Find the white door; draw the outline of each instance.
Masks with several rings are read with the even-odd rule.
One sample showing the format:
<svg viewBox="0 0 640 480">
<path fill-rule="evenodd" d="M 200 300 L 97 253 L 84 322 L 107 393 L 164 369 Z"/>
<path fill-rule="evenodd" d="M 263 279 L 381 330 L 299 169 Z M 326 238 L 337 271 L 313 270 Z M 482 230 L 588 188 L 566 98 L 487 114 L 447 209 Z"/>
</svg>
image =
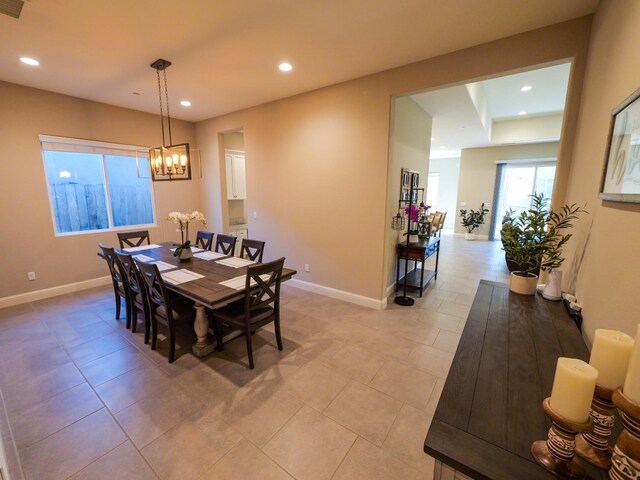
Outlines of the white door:
<svg viewBox="0 0 640 480">
<path fill-rule="evenodd" d="M 227 153 L 225 156 L 227 187 L 227 198 L 230 200 L 242 200 L 246 199 L 246 184 L 245 161 L 244 155 L 232 153 Z"/>
</svg>

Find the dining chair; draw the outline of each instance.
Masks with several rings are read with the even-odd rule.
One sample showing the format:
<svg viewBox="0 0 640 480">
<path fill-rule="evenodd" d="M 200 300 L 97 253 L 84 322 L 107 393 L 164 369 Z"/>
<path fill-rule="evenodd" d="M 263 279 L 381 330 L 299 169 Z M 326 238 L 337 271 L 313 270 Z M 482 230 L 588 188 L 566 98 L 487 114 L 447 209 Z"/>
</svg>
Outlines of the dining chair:
<svg viewBox="0 0 640 480">
<path fill-rule="evenodd" d="M 227 324 L 242 331 L 245 336 L 250 369 L 254 368 L 252 341 L 251 334 L 261 327 L 274 321 L 274 326 L 278 349 L 283 350 L 280 326 L 280 285 L 285 257 L 274 261 L 254 266 L 248 267 L 247 271 L 244 298 L 217 310 L 212 310 L 211 315 L 213 322 L 218 351 L 222 351 L 222 339 L 223 325 Z"/>
<path fill-rule="evenodd" d="M 445 221 L 447 214 L 447 212 L 437 212 L 442 214 L 438 225 L 438 235 L 441 237 Z"/>
<path fill-rule="evenodd" d="M 215 234 L 213 232 L 199 231 L 197 233 L 195 245 L 200 248 L 210 251 L 213 243 L 214 236 Z"/>
<path fill-rule="evenodd" d="M 195 316 L 195 310 L 193 307 L 193 302 L 181 296 L 170 296 L 168 291 L 165 285 L 157 265 L 136 260 L 139 269 L 147 291 L 147 300 L 149 309 L 151 328 L 151 347 L 153 351 L 156 348 L 158 335 L 158 323 L 162 324 L 167 327 L 168 332 L 170 349 L 168 359 L 169 363 L 173 362 L 175 358 L 175 333 L 176 322 L 180 321 L 191 322 Z"/>
<path fill-rule="evenodd" d="M 117 233 L 121 249 L 128 247 L 136 247 L 142 245 L 145 240 L 147 244 L 150 244 L 150 238 L 148 230 L 144 230 L 140 231 L 122 232 Z"/>
<path fill-rule="evenodd" d="M 222 253 L 226 255 L 233 255 L 237 238 L 233 236 L 228 235 L 218 234 L 216 239 L 215 248 L 215 252 Z"/>
<path fill-rule="evenodd" d="M 102 251 L 103 257 L 107 263 L 109 269 L 114 291 L 116 306 L 116 319 L 120 319 L 121 305 L 121 299 L 124 299 L 126 310 L 126 328 L 130 328 L 131 316 L 131 303 L 129 297 L 129 288 L 128 288 L 126 275 L 116 266 L 114 249 L 99 242 L 99 247 Z"/>
<path fill-rule="evenodd" d="M 262 263 L 263 254 L 264 252 L 265 242 L 256 240 L 246 239 L 242 239 L 240 257 L 255 261 Z"/>
<path fill-rule="evenodd" d="M 138 268 L 131 254 L 122 250 L 114 250 L 116 264 L 123 273 L 126 278 L 129 291 L 129 295 L 131 306 L 131 332 L 136 334 L 138 319 L 137 314 L 139 310 L 143 315 L 145 331 L 144 340 L 145 344 L 149 343 L 151 325 L 150 320 L 149 308 L 147 298 L 147 289 L 145 288 L 144 281 Z"/>
<path fill-rule="evenodd" d="M 438 233 L 438 227 L 440 223 L 442 215 L 442 213 L 436 211 L 433 217 L 431 224 L 431 235 L 435 237 Z"/>
</svg>

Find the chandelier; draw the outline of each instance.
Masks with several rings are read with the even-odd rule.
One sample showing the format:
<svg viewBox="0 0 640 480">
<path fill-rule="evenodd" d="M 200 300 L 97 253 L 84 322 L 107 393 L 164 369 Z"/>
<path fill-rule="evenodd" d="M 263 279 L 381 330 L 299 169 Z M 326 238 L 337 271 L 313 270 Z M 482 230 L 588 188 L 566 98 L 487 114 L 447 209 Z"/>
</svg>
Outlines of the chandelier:
<svg viewBox="0 0 640 480">
<path fill-rule="evenodd" d="M 162 130 L 162 146 L 149 149 L 149 155 L 152 177 L 153 181 L 191 180 L 191 168 L 189 143 L 177 144 L 172 144 L 171 120 L 169 109 L 169 104 L 166 74 L 166 70 L 172 63 L 164 59 L 159 59 L 149 65 L 156 70 L 159 96 L 161 126 Z M 165 138 L 165 119 L 163 107 L 161 77 L 159 72 L 162 72 L 166 109 L 166 122 L 168 137 L 168 146 Z"/>
</svg>

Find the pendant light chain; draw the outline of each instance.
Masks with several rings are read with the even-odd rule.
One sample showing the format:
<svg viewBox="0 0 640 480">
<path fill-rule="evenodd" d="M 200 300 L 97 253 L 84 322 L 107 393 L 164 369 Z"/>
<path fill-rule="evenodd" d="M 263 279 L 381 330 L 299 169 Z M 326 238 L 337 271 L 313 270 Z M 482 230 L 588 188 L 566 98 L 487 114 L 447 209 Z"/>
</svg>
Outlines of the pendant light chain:
<svg viewBox="0 0 640 480">
<path fill-rule="evenodd" d="M 168 92 L 166 76 L 166 70 L 167 69 L 163 70 L 163 74 L 165 90 L 166 105 L 167 113 L 168 128 L 169 134 L 169 139 L 170 145 L 173 145 L 172 139 L 171 128 L 171 122 L 169 110 L 169 105 Z"/>
<path fill-rule="evenodd" d="M 163 107 L 161 89 L 160 70 L 158 69 L 156 70 L 157 74 L 158 90 L 159 96 L 160 112 L 160 116 L 162 132 L 162 145 L 164 146 L 166 145 L 165 138 L 164 122 L 163 111 Z M 166 86 L 166 81 L 165 84 Z"/>
</svg>

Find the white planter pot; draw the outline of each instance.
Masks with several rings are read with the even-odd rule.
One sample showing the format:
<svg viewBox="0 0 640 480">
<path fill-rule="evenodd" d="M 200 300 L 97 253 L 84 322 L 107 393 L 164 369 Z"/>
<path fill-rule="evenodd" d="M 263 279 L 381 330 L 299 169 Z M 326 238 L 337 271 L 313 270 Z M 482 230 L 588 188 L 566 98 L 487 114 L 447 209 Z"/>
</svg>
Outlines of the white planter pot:
<svg viewBox="0 0 640 480">
<path fill-rule="evenodd" d="M 510 282 L 509 287 L 512 292 L 523 295 L 535 295 L 536 289 L 538 279 L 538 275 L 530 274 L 533 276 L 527 276 L 517 275 L 521 272 L 511 272 L 510 278 Z"/>
<path fill-rule="evenodd" d="M 562 299 L 562 292 L 561 288 L 562 280 L 562 271 L 556 269 L 551 271 L 544 289 L 542 295 L 545 299 L 553 301 L 558 301 Z"/>
<path fill-rule="evenodd" d="M 465 233 L 465 240 L 467 240 L 472 241 L 476 239 L 476 234 L 474 233 L 467 233 L 469 232 Z"/>
</svg>

